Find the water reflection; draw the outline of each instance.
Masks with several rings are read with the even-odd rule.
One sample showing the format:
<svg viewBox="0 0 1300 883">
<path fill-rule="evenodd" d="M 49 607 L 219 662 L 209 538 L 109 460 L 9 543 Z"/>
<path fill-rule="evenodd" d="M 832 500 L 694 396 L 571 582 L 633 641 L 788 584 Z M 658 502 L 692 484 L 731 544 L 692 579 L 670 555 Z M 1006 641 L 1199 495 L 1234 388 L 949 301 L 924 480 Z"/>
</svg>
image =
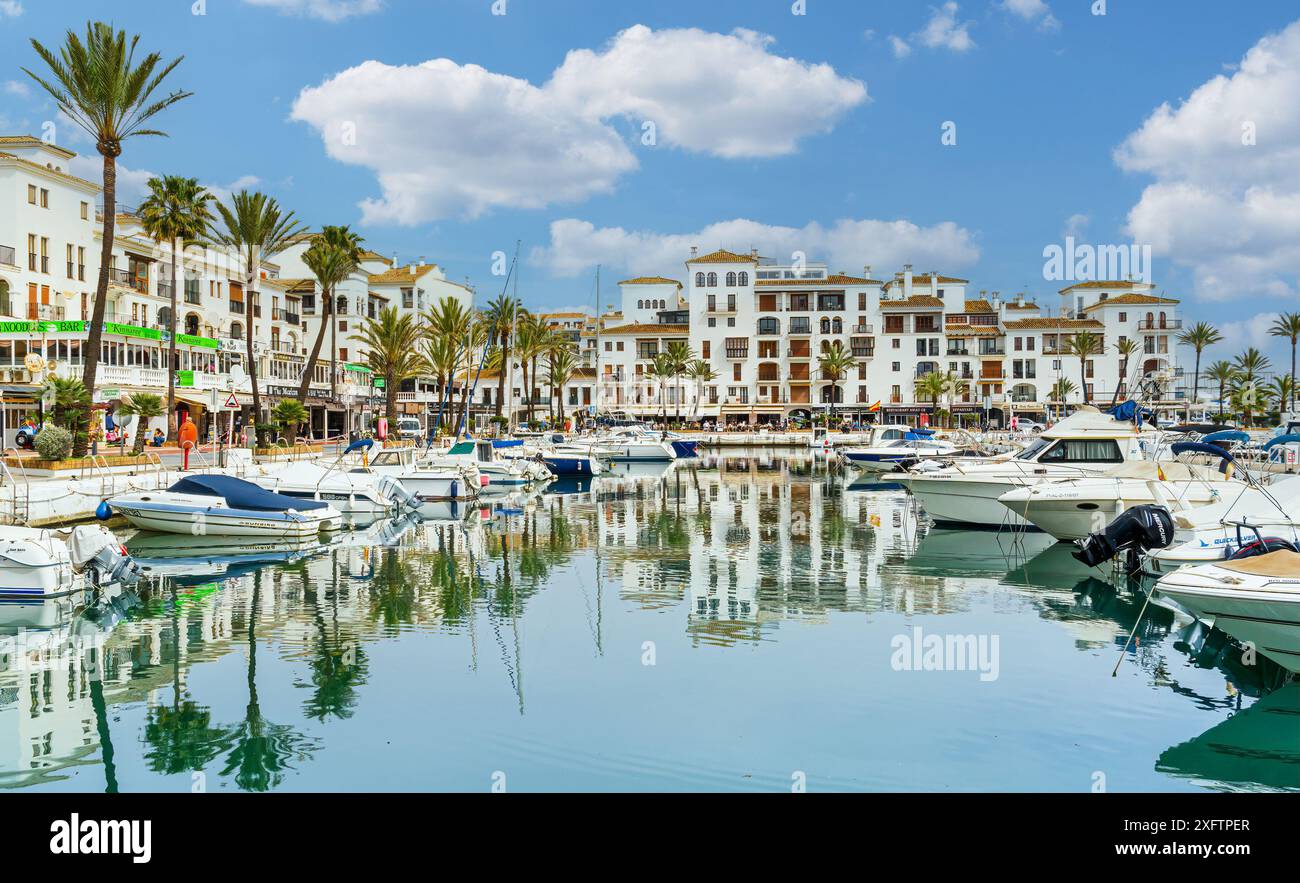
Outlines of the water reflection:
<svg viewBox="0 0 1300 883">
<path fill-rule="evenodd" d="M 621 463 L 609 476 L 552 483 L 541 496 L 516 496 L 375 525 L 294 547 L 139 534 L 127 544 L 151 574 L 139 593 L 0 609 L 0 786 L 83 789 L 476 788 L 477 764 L 495 770 L 504 751 L 534 788 L 756 787 L 820 762 L 826 787 L 1062 789 L 1100 764 L 1056 747 L 1083 743 L 1108 757 L 1122 752 L 1139 787 L 1285 787 L 1286 753 L 1261 746 L 1272 764 L 1262 773 L 1250 745 L 1214 751 L 1230 767 L 1235 750 L 1250 761 L 1232 774 L 1187 773 L 1179 740 L 1253 740 L 1256 727 L 1226 726 L 1235 719 L 1281 721 L 1289 700 L 1259 666 L 1246 666 L 1221 637 L 1142 603 L 1142 596 L 1083 567 L 1045 536 L 931 529 L 904 493 L 886 486 L 851 484 L 833 461 L 775 449 L 661 465 Z M 918 623 L 929 629 L 1001 634 L 1007 653 L 1003 682 L 980 691 L 940 678 L 904 680 L 886 665 L 890 637 Z M 718 753 L 739 743 L 747 774 L 700 764 L 699 746 L 674 748 L 661 729 L 694 728 Z M 752 715 L 766 707 L 791 710 L 781 723 Z M 1025 740 L 1021 750 L 987 753 L 999 741 Z M 964 733 L 960 751 L 945 741 L 948 731 Z M 887 753 L 916 756 L 884 764 Z M 1123 653 L 1119 680 L 1108 674 Z"/>
</svg>

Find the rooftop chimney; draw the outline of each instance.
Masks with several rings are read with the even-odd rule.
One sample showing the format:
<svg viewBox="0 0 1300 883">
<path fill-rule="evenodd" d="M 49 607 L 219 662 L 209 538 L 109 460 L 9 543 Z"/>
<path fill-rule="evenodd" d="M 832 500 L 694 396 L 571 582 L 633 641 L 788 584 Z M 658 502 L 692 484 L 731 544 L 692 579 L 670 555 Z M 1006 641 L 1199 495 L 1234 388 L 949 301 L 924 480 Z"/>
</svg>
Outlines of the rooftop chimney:
<svg viewBox="0 0 1300 883">
<path fill-rule="evenodd" d="M 864 278 L 871 279 L 871 265 L 864 265 L 863 271 L 864 273 Z"/>
<path fill-rule="evenodd" d="M 758 258 L 758 249 L 754 247 L 751 247 L 751 258 L 756 259 Z"/>
<path fill-rule="evenodd" d="M 690 250 L 692 260 L 698 256 L 698 246 L 692 246 Z"/>
<path fill-rule="evenodd" d="M 912 297 L 913 293 L 913 268 L 911 264 L 905 264 L 903 278 L 903 295 L 904 299 L 908 299 Z"/>
<path fill-rule="evenodd" d="M 422 268 L 425 266 L 425 256 L 419 256 L 418 266 Z"/>
</svg>

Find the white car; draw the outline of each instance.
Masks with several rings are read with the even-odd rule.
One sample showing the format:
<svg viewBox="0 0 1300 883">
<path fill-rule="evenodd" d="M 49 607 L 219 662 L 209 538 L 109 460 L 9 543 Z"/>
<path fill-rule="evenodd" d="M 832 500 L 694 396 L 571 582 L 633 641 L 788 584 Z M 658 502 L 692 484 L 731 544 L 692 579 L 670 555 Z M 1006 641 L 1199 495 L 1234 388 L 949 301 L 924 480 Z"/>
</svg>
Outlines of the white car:
<svg viewBox="0 0 1300 883">
<path fill-rule="evenodd" d="M 1045 424 L 1030 420 L 1020 418 L 1016 418 L 1014 425 L 1014 431 L 1026 433 L 1040 433 L 1046 428 Z"/>
<path fill-rule="evenodd" d="M 398 418 L 396 427 L 398 439 L 408 439 L 419 440 L 425 437 L 419 419 L 412 417 Z"/>
</svg>

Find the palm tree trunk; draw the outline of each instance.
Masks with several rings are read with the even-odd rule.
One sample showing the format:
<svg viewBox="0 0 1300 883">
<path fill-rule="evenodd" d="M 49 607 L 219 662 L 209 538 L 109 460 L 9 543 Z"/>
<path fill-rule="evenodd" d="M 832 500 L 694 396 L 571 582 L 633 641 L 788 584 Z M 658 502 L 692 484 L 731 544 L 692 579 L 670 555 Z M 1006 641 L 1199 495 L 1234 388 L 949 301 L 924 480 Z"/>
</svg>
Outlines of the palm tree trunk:
<svg viewBox="0 0 1300 883">
<path fill-rule="evenodd" d="M 116 173 L 115 159 L 113 155 L 103 154 L 103 180 L 104 202 L 100 270 L 88 334 L 84 351 L 83 384 L 90 395 L 83 416 L 84 424 L 89 427 L 91 416 L 90 408 L 96 386 L 96 374 L 102 346 L 103 324 L 105 313 L 115 227 Z M 77 457 L 85 456 L 88 445 L 88 435 L 84 438 L 74 431 L 73 455 Z"/>
<path fill-rule="evenodd" d="M 324 311 L 321 318 L 321 324 L 306 364 L 303 376 L 298 391 L 298 399 L 306 408 L 306 398 L 309 387 L 324 339 L 329 319 L 332 298 L 330 292 L 326 289 Z"/>
<path fill-rule="evenodd" d="M 524 388 L 524 394 L 526 402 L 527 412 L 527 418 L 530 424 L 532 420 L 532 412 L 533 406 L 531 392 L 531 388 L 529 384 L 529 371 L 528 360 L 521 358 L 521 366 L 523 374 Z"/>
<path fill-rule="evenodd" d="M 167 367 L 168 381 L 167 416 L 167 441 L 172 444 L 176 441 L 178 428 L 177 423 L 175 393 L 175 375 L 177 367 L 176 317 L 177 307 L 177 240 L 172 239 L 169 329 L 169 341 Z M 142 451 L 137 450 L 137 455 Z"/>
<path fill-rule="evenodd" d="M 1292 388 L 1290 399 L 1290 403 L 1291 411 L 1294 412 L 1295 408 L 1296 361 L 1297 340 L 1294 336 L 1292 342 L 1291 376 Z"/>
<path fill-rule="evenodd" d="M 395 377 L 385 376 L 385 386 L 386 412 L 389 424 L 389 434 L 391 435 L 395 430 L 397 419 L 397 384 Z"/>
<path fill-rule="evenodd" d="M 248 363 L 248 372 L 252 392 L 253 410 L 252 419 L 254 434 L 259 444 L 263 441 L 257 426 L 261 421 L 261 401 L 257 378 L 257 361 L 254 351 L 254 303 L 255 293 L 253 289 L 256 271 L 251 252 L 248 256 L 247 283 L 244 293 L 245 301 L 246 335 L 246 355 Z"/>
<path fill-rule="evenodd" d="M 331 337 L 330 380 L 330 390 L 331 398 L 336 397 L 337 367 L 337 358 L 338 354 L 337 339 L 338 325 L 334 290 L 331 286 L 329 308 L 329 320 Z"/>
<path fill-rule="evenodd" d="M 502 356 L 499 368 L 498 393 L 494 415 L 500 418 L 505 399 L 506 376 L 509 360 L 509 341 L 506 332 L 501 333 L 501 346 Z"/>
<path fill-rule="evenodd" d="M 1081 378 L 1081 394 L 1085 405 L 1090 403 L 1086 374 L 1086 358 L 1081 356 L 1080 364 Z"/>
<path fill-rule="evenodd" d="M 1192 409 L 1196 404 L 1198 400 L 1199 386 L 1199 369 L 1201 361 L 1201 351 L 1198 347 L 1196 351 L 1194 366 L 1193 391 L 1192 400 L 1188 408 L 1188 422 L 1191 422 Z"/>
</svg>

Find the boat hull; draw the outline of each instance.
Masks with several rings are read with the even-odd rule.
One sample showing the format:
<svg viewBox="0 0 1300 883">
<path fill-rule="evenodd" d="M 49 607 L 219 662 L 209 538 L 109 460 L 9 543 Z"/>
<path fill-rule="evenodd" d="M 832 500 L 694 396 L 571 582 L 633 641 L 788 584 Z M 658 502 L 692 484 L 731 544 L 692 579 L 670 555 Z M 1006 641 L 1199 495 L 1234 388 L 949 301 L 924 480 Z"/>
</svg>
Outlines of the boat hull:
<svg viewBox="0 0 1300 883">
<path fill-rule="evenodd" d="M 1024 528 L 1034 528 L 1030 523 L 1004 506 L 998 498 L 1017 486 L 1010 480 L 971 480 L 956 478 L 931 478 L 917 473 L 901 483 L 910 490 L 932 520 L 940 524 L 994 528 L 1009 526 Z"/>
<path fill-rule="evenodd" d="M 557 476 L 592 476 L 599 473 L 599 468 L 593 458 L 581 457 L 547 456 L 543 460 L 552 473 Z"/>
<path fill-rule="evenodd" d="M 1271 580 L 1266 589 L 1246 581 L 1231 587 L 1222 579 L 1238 575 L 1215 566 L 1182 569 L 1160 580 L 1154 591 L 1174 601 L 1200 619 L 1212 622 L 1218 628 L 1243 644 L 1252 644 L 1256 650 L 1292 673 L 1300 673 L 1300 580 Z"/>
<path fill-rule="evenodd" d="M 139 502 L 114 501 L 111 506 L 114 513 L 119 514 L 135 527 L 145 530 L 200 536 L 244 536 L 257 537 L 304 538 L 326 531 L 340 529 L 341 520 L 337 511 L 331 515 L 321 516 L 308 513 L 261 513 L 250 510 L 220 509 L 197 510 Z"/>
</svg>

